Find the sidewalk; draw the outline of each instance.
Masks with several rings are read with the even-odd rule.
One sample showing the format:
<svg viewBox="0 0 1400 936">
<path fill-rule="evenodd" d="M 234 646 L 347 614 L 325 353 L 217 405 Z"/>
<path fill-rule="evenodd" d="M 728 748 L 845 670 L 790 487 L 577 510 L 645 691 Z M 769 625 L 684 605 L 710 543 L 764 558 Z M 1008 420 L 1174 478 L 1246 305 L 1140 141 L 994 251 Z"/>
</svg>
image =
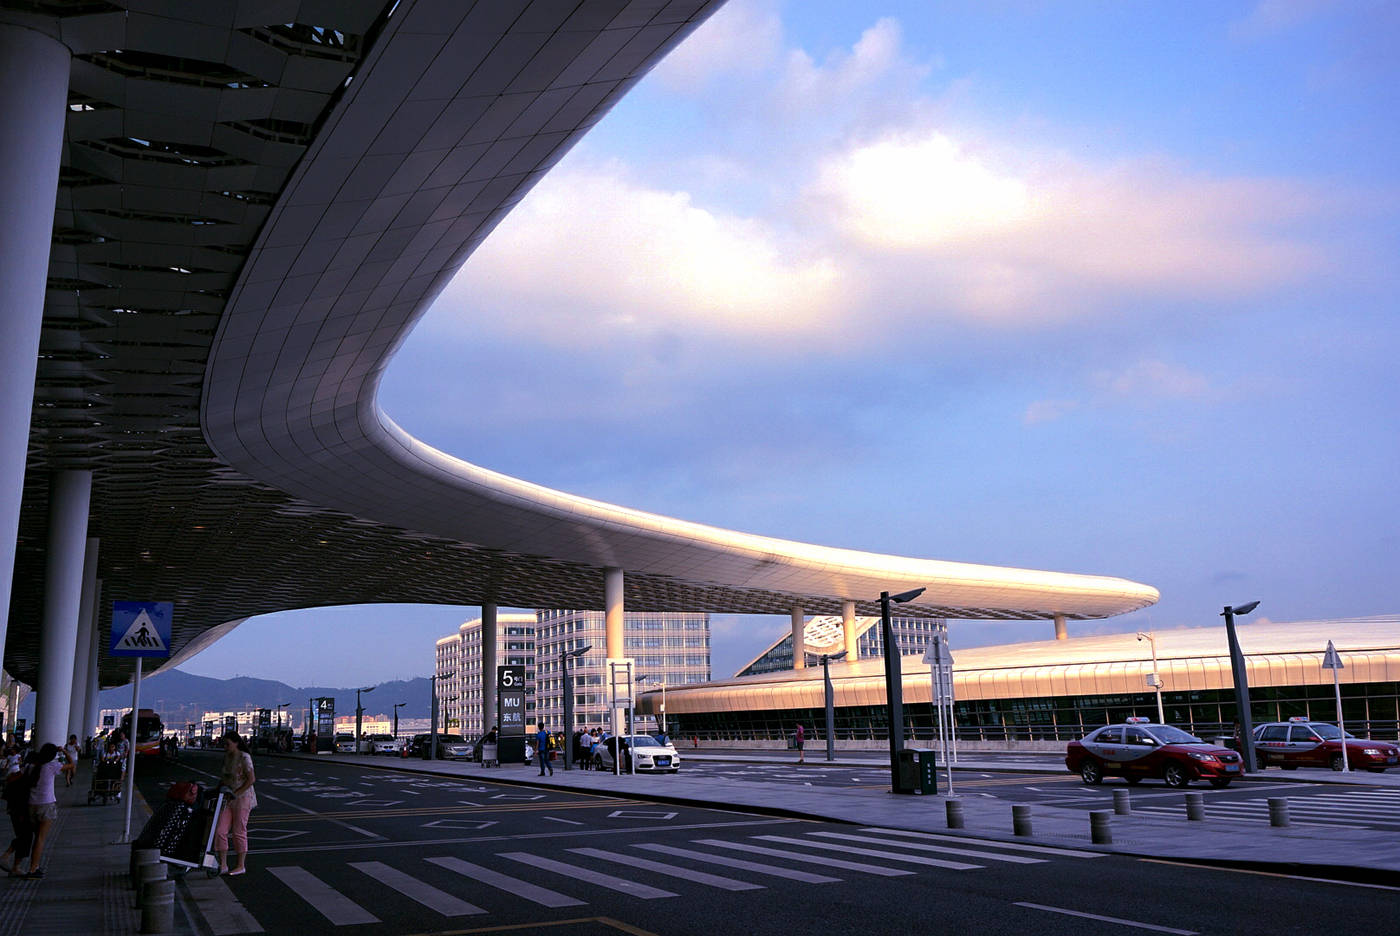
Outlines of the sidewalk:
<svg viewBox="0 0 1400 936">
<path fill-rule="evenodd" d="M 75 932 L 95 936 L 126 936 L 139 931 L 140 911 L 135 909 L 128 873 L 129 846 L 119 843 L 124 827 L 125 802 L 88 806 L 87 797 L 91 781 L 91 761 L 83 760 L 72 787 L 56 784 L 59 815 L 47 838 L 42 864 L 46 876 L 39 880 L 7 878 L 0 872 L 0 936 L 72 936 Z M 132 836 L 143 826 L 150 812 L 138 793 L 132 809 Z M 177 902 L 175 932 L 190 932 Z M 12 833 L 7 821 L 2 823 L 6 845 Z"/>
<path fill-rule="evenodd" d="M 895 796 L 885 789 L 803 786 L 685 775 L 621 775 L 579 770 L 565 772 L 557 761 L 554 776 L 538 777 L 536 767 L 523 765 L 486 769 L 475 763 L 412 760 L 356 755 L 334 755 L 336 762 L 375 768 L 650 799 L 663 802 L 859 824 L 926 833 L 1068 847 L 1158 859 L 1192 861 L 1323 876 L 1400 886 L 1400 850 L 1393 832 L 1298 825 L 1283 828 L 1211 818 L 1208 799 L 1205 821 L 1187 821 L 1182 794 L 1159 786 L 1133 788 L 1131 796 L 1147 798 L 1155 805 L 1181 803 L 1180 818 L 1138 815 L 1112 817 L 1113 844 L 1091 845 L 1089 810 L 1031 803 L 1032 836 L 1012 835 L 1011 803 L 972 795 L 956 797 L 963 805 L 965 829 L 949 830 L 946 820 L 946 796 Z M 1379 793 L 1400 790 L 1400 774 L 1339 774 L 1323 771 L 1284 771 L 1271 769 L 1243 783 L 1322 782 L 1364 786 Z M 688 759 L 795 765 L 790 756 L 712 752 L 682 755 Z M 1028 767 L 962 760 L 962 771 L 998 772 Z M 837 758 L 836 767 L 876 767 L 869 758 Z M 1271 789 L 1260 797 L 1281 795 Z M 1208 789 L 1194 783 L 1195 792 Z"/>
</svg>

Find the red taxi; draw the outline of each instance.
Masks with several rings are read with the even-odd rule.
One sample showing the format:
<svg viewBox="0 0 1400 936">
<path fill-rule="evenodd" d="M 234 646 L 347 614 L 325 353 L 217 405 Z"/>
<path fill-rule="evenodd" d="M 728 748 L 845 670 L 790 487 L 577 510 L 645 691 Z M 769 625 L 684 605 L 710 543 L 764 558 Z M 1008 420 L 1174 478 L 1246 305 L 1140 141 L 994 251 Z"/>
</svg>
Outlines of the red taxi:
<svg viewBox="0 0 1400 936">
<path fill-rule="evenodd" d="M 1242 773 L 1242 761 L 1237 752 L 1206 742 L 1176 727 L 1154 724 L 1147 718 L 1128 718 L 1125 724 L 1105 726 L 1068 745 L 1065 763 L 1069 770 L 1079 774 L 1086 784 L 1100 784 L 1107 775 L 1122 776 L 1132 785 L 1147 777 L 1159 777 L 1171 788 L 1185 787 L 1194 779 L 1207 780 L 1213 787 L 1223 788 Z"/>
<path fill-rule="evenodd" d="M 1339 771 L 1343 768 L 1342 745 L 1345 736 L 1347 762 L 1351 768 L 1380 772 L 1400 765 L 1400 748 L 1396 743 L 1358 739 L 1334 725 L 1294 716 L 1287 722 L 1266 723 L 1256 727 L 1254 732 L 1256 763 L 1259 768 L 1274 765 L 1290 770 L 1299 767 L 1328 767 Z"/>
</svg>

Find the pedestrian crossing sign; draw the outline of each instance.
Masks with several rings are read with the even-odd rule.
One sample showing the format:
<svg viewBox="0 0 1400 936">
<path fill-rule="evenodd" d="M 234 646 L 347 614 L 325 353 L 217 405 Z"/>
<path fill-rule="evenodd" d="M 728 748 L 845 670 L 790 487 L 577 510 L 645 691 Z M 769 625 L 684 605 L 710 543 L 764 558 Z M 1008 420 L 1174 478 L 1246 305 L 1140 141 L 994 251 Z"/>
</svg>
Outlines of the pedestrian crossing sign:
<svg viewBox="0 0 1400 936">
<path fill-rule="evenodd" d="M 111 637 L 109 651 L 111 656 L 126 657 L 167 658 L 171 655 L 171 623 L 173 615 L 173 605 L 169 602 L 147 602 L 117 601 L 113 604 Z"/>
</svg>

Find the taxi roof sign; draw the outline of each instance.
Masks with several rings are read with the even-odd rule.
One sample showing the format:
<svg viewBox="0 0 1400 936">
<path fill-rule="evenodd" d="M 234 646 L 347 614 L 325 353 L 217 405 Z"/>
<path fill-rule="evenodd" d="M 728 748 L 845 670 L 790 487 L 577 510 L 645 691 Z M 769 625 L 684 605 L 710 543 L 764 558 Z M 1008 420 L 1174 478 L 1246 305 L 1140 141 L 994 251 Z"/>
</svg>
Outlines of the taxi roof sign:
<svg viewBox="0 0 1400 936">
<path fill-rule="evenodd" d="M 1289 719 L 1290 722 L 1307 722 L 1311 719 L 1307 716 L 1291 716 Z"/>
<path fill-rule="evenodd" d="M 1125 723 L 1130 724 L 1150 724 L 1152 720 L 1148 717 L 1140 716 L 1132 716 L 1125 719 Z"/>
</svg>

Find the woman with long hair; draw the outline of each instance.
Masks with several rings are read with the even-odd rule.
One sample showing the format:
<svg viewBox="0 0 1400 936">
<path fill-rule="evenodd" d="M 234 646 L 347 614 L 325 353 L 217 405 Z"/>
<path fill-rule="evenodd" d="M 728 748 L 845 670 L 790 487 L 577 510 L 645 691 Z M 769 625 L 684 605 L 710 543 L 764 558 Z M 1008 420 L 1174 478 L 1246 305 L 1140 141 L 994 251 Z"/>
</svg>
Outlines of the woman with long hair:
<svg viewBox="0 0 1400 936">
<path fill-rule="evenodd" d="M 60 748 L 54 743 L 45 743 L 39 750 L 34 760 L 37 771 L 28 800 L 31 820 L 34 830 L 34 842 L 29 861 L 30 870 L 25 877 L 40 878 L 44 876 L 44 870 L 40 864 L 47 834 L 57 816 L 57 807 L 54 783 L 61 770 L 62 765 L 57 759 Z"/>
<path fill-rule="evenodd" d="M 247 826 L 249 813 L 257 804 L 254 788 L 255 774 L 252 760 L 245 741 L 235 732 L 229 731 L 220 739 L 226 753 L 219 783 L 233 792 L 227 793 L 216 831 L 215 848 L 219 863 L 219 871 L 233 876 L 244 874 L 247 850 Z M 234 849 L 234 864 L 230 867 L 227 860 L 230 838 Z"/>
</svg>

